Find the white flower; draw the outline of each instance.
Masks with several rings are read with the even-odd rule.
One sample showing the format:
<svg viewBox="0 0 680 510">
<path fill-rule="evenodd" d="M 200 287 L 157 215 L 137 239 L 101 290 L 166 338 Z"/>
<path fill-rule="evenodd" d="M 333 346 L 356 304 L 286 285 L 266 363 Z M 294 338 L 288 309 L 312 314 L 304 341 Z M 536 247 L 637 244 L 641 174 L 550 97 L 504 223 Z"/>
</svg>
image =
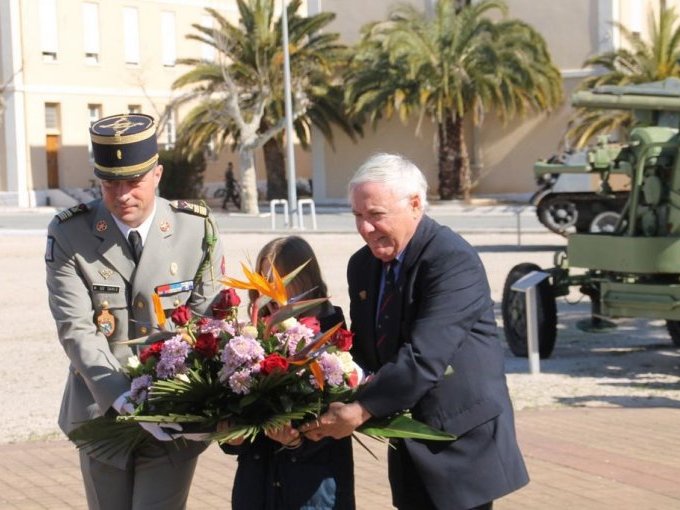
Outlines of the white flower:
<svg viewBox="0 0 680 510">
<path fill-rule="evenodd" d="M 244 327 L 243 327 L 241 331 L 242 335 L 253 339 L 257 339 L 258 331 L 256 327 L 252 325 L 248 325 Z"/>
<path fill-rule="evenodd" d="M 280 323 L 281 327 L 284 331 L 286 331 L 293 328 L 294 327 L 298 324 L 298 322 L 294 317 L 290 317 Z"/>
<path fill-rule="evenodd" d="M 127 363 L 127 368 L 131 370 L 134 370 L 138 368 L 141 364 L 141 363 L 137 355 L 133 355 L 128 358 Z"/>
<path fill-rule="evenodd" d="M 356 366 L 350 353 L 345 351 L 335 352 L 335 356 L 339 359 L 342 369 L 344 373 L 350 373 L 354 370 Z"/>
<path fill-rule="evenodd" d="M 184 382 L 189 383 L 190 381 L 187 375 L 183 373 L 179 373 L 175 378 Z"/>
</svg>

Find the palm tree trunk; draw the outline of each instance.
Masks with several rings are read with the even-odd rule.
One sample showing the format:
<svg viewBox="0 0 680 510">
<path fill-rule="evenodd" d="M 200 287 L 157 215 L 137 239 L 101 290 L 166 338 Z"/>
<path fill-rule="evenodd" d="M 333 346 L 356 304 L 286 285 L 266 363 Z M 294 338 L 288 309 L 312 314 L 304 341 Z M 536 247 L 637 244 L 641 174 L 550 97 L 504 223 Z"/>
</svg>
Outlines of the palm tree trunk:
<svg viewBox="0 0 680 510">
<path fill-rule="evenodd" d="M 472 187 L 469 157 L 465 142 L 463 129 L 464 121 L 463 117 L 450 114 L 445 117 L 444 123 L 438 124 L 438 130 L 439 146 L 438 150 L 439 180 L 439 192 L 441 200 L 448 200 L 459 197 L 468 202 Z"/>
<path fill-rule="evenodd" d="M 259 214 L 257 190 L 257 185 L 254 160 L 254 151 L 249 148 L 240 147 L 239 152 L 239 160 L 241 175 L 241 203 L 242 211 L 249 214 Z"/>
<path fill-rule="evenodd" d="M 464 135 L 463 120 L 463 116 L 457 116 L 454 122 L 453 135 L 452 143 L 457 157 L 454 161 L 454 171 L 457 177 L 457 185 L 456 194 L 461 197 L 464 201 L 469 202 L 472 186 L 472 181 L 470 163 L 469 157 Z"/>
<path fill-rule="evenodd" d="M 438 191 L 441 200 L 450 200 L 454 198 L 457 187 L 458 189 L 454 163 L 456 158 L 451 141 L 452 140 L 453 122 L 450 116 L 447 115 L 444 123 L 439 123 L 437 127 L 438 131 Z"/>
<path fill-rule="evenodd" d="M 266 172 L 267 180 L 267 200 L 286 198 L 287 183 L 286 179 L 285 160 L 282 148 L 280 143 L 278 137 L 273 137 L 264 144 L 263 148 Z"/>
</svg>

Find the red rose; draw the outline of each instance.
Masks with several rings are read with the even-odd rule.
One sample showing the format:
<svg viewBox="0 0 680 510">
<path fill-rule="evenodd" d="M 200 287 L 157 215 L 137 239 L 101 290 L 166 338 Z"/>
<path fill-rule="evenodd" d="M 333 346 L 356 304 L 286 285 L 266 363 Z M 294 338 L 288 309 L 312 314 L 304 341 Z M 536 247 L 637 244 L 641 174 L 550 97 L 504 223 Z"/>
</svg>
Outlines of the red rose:
<svg viewBox="0 0 680 510">
<path fill-rule="evenodd" d="M 171 318 L 174 323 L 179 326 L 183 326 L 187 324 L 191 320 L 192 316 L 192 311 L 188 306 L 184 305 L 180 305 L 171 313 Z"/>
<path fill-rule="evenodd" d="M 226 307 L 236 307 L 240 305 L 241 301 L 234 288 L 231 288 L 220 291 L 221 299 Z"/>
<path fill-rule="evenodd" d="M 194 346 L 194 350 L 202 356 L 206 358 L 210 358 L 216 355 L 218 351 L 218 345 L 217 340 L 212 333 L 204 333 L 199 335 L 196 341 Z"/>
<path fill-rule="evenodd" d="M 285 358 L 278 354 L 274 353 L 269 355 L 260 362 L 261 374 L 268 375 L 273 372 L 278 371 L 284 372 L 288 369 L 289 363 Z"/>
<path fill-rule="evenodd" d="M 353 339 L 354 333 L 346 329 L 341 328 L 334 334 L 332 342 L 339 350 L 344 351 L 349 351 L 352 347 L 353 343 Z"/>
<path fill-rule="evenodd" d="M 240 305 L 241 301 L 234 288 L 229 288 L 221 291 L 218 299 L 212 308 L 213 317 L 220 319 L 224 319 L 228 317 L 229 313 L 229 309 L 237 307 Z"/>
<path fill-rule="evenodd" d="M 320 332 L 320 323 L 316 317 L 301 317 L 298 321 L 299 323 L 312 330 L 315 335 Z"/>
<path fill-rule="evenodd" d="M 160 354 L 164 341 L 158 341 L 145 348 L 140 352 L 139 357 L 141 363 L 145 364 L 149 358 L 154 357 L 156 358 L 160 356 Z"/>
</svg>

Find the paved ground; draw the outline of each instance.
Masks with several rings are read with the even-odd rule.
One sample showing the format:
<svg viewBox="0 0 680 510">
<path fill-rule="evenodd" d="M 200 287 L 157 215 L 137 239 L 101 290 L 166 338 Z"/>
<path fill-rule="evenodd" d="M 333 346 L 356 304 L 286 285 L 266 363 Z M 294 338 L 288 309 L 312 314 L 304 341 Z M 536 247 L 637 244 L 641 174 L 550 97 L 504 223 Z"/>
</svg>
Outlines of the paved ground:
<svg viewBox="0 0 680 510">
<path fill-rule="evenodd" d="M 680 410 L 667 408 L 635 409 L 579 409 L 522 410 L 516 415 L 519 438 L 529 469 L 532 481 L 527 487 L 499 501 L 495 507 L 499 510 L 600 510 L 604 509 L 631 510 L 656 510 L 680 508 L 680 485 L 677 478 L 680 453 L 680 436 L 678 432 Z M 76 450 L 65 441 L 0 444 L 0 509 L 40 510 L 86 509 Z M 190 497 L 189 510 L 229 509 L 231 485 L 235 468 L 235 460 L 213 445 L 200 459 Z M 357 506 L 359 510 L 391 508 L 385 468 L 385 446 L 368 439 L 368 444 L 380 460 L 376 460 L 355 444 L 355 459 Z"/>
<path fill-rule="evenodd" d="M 518 436 L 533 480 L 527 487 L 498 502 L 498 509 L 627 509 L 636 510 L 680 508 L 680 485 L 677 480 L 680 451 L 680 352 L 670 346 L 663 323 L 630 320 L 621 322 L 617 331 L 596 336 L 578 331 L 573 325 L 588 314 L 587 302 L 573 306 L 559 302 L 560 328 L 554 356 L 541 362 L 542 374 L 528 375 L 525 361 L 508 355 L 506 362 L 509 386 L 517 412 Z M 66 365 L 46 303 L 42 257 L 45 227 L 52 211 L 18 213 L 0 210 L 0 281 L 5 299 L 0 307 L 0 347 L 3 351 L 3 390 L 0 395 L 0 509 L 66 509 L 85 508 L 76 450 L 57 433 L 55 424 Z M 521 212 L 522 236 L 518 240 L 514 209 L 501 208 L 435 208 L 433 216 L 457 229 L 478 232 L 466 236 L 479 251 L 488 273 L 494 299 L 498 304 L 507 270 L 518 262 L 531 261 L 543 267 L 550 266 L 554 251 L 565 243 L 562 238 L 529 227 L 530 211 Z M 325 215 L 327 226 L 317 233 L 303 233 L 320 258 L 334 303 L 347 307 L 344 268 L 348 255 L 361 245 L 347 210 Z M 200 459 L 190 501 L 190 510 L 228 509 L 235 461 L 213 446 Z M 377 461 L 357 446 L 355 450 L 358 509 L 391 508 L 383 444 L 371 442 Z M 219 215 L 229 265 L 256 255 L 258 247 L 278 233 L 267 231 L 270 218 L 240 218 L 234 215 Z M 258 221 L 257 233 L 248 233 L 251 221 Z"/>
</svg>

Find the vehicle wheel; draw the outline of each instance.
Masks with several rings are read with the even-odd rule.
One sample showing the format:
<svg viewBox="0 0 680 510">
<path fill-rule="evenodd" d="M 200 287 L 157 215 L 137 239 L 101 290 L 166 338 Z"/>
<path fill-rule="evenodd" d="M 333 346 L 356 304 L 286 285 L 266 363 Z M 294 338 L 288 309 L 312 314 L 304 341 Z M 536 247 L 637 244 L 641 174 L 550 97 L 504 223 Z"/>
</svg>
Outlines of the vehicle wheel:
<svg viewBox="0 0 680 510">
<path fill-rule="evenodd" d="M 594 233 L 613 233 L 618 222 L 621 216 L 619 213 L 612 211 L 605 211 L 595 216 L 589 226 L 589 232 Z"/>
<path fill-rule="evenodd" d="M 672 342 L 675 346 L 680 347 L 680 321 L 667 320 L 666 323 L 668 332 L 669 332 Z"/>
<path fill-rule="evenodd" d="M 506 339 L 511 352 L 518 357 L 528 357 L 526 305 L 525 294 L 511 289 L 512 285 L 521 278 L 533 271 L 540 270 L 539 266 L 531 263 L 524 263 L 514 266 L 508 275 L 504 286 L 502 302 L 502 314 Z M 539 351 L 540 359 L 549 358 L 554 348 L 556 337 L 556 326 L 557 320 L 555 299 L 553 289 L 549 279 L 544 279 L 536 288 Z"/>
<path fill-rule="evenodd" d="M 576 204 L 569 200 L 562 198 L 555 198 L 543 204 L 539 204 L 537 212 L 539 217 L 539 220 L 551 230 L 557 233 L 564 233 L 576 226 L 578 218 L 578 212 Z"/>
</svg>

